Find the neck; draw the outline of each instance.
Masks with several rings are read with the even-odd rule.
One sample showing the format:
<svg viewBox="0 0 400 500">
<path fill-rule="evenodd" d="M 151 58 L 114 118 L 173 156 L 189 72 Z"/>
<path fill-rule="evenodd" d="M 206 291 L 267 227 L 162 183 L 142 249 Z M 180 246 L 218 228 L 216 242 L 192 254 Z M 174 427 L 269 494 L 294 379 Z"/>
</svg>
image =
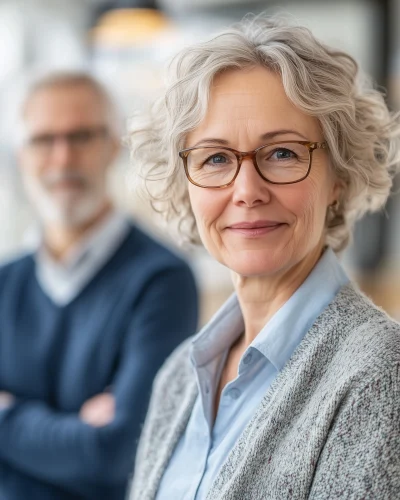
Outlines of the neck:
<svg viewBox="0 0 400 500">
<path fill-rule="evenodd" d="M 86 234 L 89 231 L 102 221 L 112 210 L 111 204 L 108 201 L 96 215 L 84 224 L 75 227 L 66 225 L 49 224 L 44 227 L 44 243 L 47 250 L 55 260 L 62 261 L 68 253 Z"/>
<path fill-rule="evenodd" d="M 235 274 L 233 276 L 234 285 L 243 316 L 245 328 L 244 336 L 239 340 L 244 350 L 249 345 L 277 311 L 282 307 L 302 284 L 315 266 L 322 254 L 323 249 L 322 245 L 319 245 L 300 262 L 288 270 L 277 275 L 271 276 L 266 276 L 246 277 Z"/>
</svg>

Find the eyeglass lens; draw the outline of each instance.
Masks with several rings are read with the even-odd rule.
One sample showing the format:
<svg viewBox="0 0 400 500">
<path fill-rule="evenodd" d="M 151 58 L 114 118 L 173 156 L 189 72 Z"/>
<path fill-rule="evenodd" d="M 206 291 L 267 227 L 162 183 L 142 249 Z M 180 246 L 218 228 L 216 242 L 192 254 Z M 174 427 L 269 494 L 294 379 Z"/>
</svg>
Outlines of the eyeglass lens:
<svg viewBox="0 0 400 500">
<path fill-rule="evenodd" d="M 268 145 L 257 151 L 256 156 L 256 163 L 260 173 L 265 180 L 276 183 L 290 183 L 299 181 L 307 175 L 310 163 L 310 153 L 308 148 L 303 144 L 287 142 L 276 144 Z M 217 187 L 230 183 L 235 177 L 239 164 L 238 157 L 231 151 L 220 147 L 197 148 L 190 151 L 187 157 L 187 168 L 189 176 L 195 183 L 205 187 Z"/>
<path fill-rule="evenodd" d="M 34 135 L 30 137 L 27 143 L 29 147 L 39 151 L 49 151 L 54 147 L 57 141 L 62 140 L 66 141 L 71 147 L 76 148 L 85 147 L 97 138 L 105 136 L 107 133 L 106 127 L 100 126 L 101 127 L 84 128 L 78 129 L 62 134 L 63 133 L 58 134 L 46 133 Z"/>
</svg>

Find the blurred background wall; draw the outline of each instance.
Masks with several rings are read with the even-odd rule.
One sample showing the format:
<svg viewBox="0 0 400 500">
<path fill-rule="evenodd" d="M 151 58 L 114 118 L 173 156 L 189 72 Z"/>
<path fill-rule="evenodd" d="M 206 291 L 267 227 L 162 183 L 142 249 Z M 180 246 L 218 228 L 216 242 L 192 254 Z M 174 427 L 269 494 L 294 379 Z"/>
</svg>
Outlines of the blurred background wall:
<svg viewBox="0 0 400 500">
<path fill-rule="evenodd" d="M 31 231 L 36 222 L 25 200 L 19 180 L 14 148 L 16 131 L 18 102 L 27 79 L 33 74 L 44 70 L 86 68 L 102 80 L 112 91 L 126 120 L 134 111 L 153 99 L 161 88 L 166 61 L 183 45 L 203 38 L 250 12 L 282 12 L 308 26 L 322 40 L 350 52 L 387 92 L 387 98 L 392 109 L 400 109 L 400 0 L 295 0 L 289 1 L 195 0 L 1 0 L 0 8 L 0 260 L 6 260 L 29 247 Z M 400 195 L 394 194 L 384 213 L 368 218 L 357 226 L 354 243 L 344 256 L 345 267 L 373 299 L 395 316 L 400 317 Z M 112 180 L 113 192 L 117 205 L 132 215 L 146 228 L 172 244 L 174 237 L 173 228 L 162 227 L 135 191 L 128 173 L 136 166 L 124 149 L 115 167 Z M 188 250 L 188 256 L 197 274 L 202 289 L 203 305 L 202 322 L 206 321 L 231 291 L 230 276 L 226 269 L 212 261 L 201 248 Z"/>
</svg>

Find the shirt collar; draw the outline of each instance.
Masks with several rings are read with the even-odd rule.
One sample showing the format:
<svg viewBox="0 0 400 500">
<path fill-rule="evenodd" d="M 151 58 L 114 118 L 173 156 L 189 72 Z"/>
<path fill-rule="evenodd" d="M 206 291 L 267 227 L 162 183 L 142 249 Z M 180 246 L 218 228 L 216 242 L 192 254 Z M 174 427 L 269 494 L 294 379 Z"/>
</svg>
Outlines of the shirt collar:
<svg viewBox="0 0 400 500">
<path fill-rule="evenodd" d="M 78 295 L 83 288 L 102 267 L 121 244 L 129 231 L 130 225 L 128 219 L 120 213 L 113 211 L 81 239 L 68 254 L 62 262 L 55 261 L 42 244 L 35 255 L 36 267 L 36 276 L 42 288 L 57 305 L 65 305 Z"/>
<path fill-rule="evenodd" d="M 317 317 L 333 299 L 341 287 L 346 284 L 349 280 L 333 251 L 328 247 L 307 278 L 290 298 L 275 314 L 260 332 L 249 347 L 255 348 L 273 364 L 277 370 L 281 370 Z M 208 363 L 217 356 L 223 353 L 231 346 L 244 330 L 244 322 L 237 297 L 234 293 L 208 323 L 193 339 L 191 349 L 191 361 L 197 368 Z"/>
<path fill-rule="evenodd" d="M 44 265 L 56 268 L 60 271 L 70 272 L 82 265 L 92 253 L 97 253 L 103 245 L 107 246 L 109 242 L 120 235 L 125 235 L 129 227 L 129 223 L 126 217 L 113 209 L 108 215 L 92 228 L 70 249 L 65 257 L 60 261 L 55 260 L 45 247 L 42 235 L 36 254 L 36 262 L 40 265 Z"/>
<path fill-rule="evenodd" d="M 217 356 L 225 352 L 243 332 L 244 328 L 244 323 L 237 297 L 235 292 L 217 312 L 213 317 L 193 339 L 191 347 L 191 355 L 192 363 L 199 367 L 208 363 Z"/>
</svg>

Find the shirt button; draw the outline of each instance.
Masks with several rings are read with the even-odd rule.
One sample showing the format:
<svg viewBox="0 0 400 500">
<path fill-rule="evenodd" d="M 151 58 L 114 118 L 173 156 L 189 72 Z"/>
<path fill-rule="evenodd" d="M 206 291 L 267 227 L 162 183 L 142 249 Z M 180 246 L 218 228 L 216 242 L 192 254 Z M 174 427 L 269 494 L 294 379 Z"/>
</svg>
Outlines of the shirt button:
<svg viewBox="0 0 400 500">
<path fill-rule="evenodd" d="M 235 400 L 239 398 L 241 394 L 240 390 L 236 388 L 232 388 L 228 393 L 228 394 L 231 398 Z"/>
<path fill-rule="evenodd" d="M 246 366 L 247 365 L 251 362 L 252 358 L 252 354 L 250 353 L 249 353 L 244 357 L 243 362 Z"/>
</svg>

